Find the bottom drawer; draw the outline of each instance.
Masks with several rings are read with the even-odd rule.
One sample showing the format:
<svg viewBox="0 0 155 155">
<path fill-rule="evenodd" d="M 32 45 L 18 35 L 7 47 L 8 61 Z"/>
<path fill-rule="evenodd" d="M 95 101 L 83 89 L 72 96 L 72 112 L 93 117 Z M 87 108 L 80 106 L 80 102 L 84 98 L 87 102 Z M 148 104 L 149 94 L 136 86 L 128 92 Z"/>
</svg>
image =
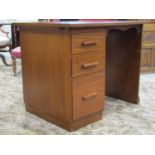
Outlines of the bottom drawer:
<svg viewBox="0 0 155 155">
<path fill-rule="evenodd" d="M 104 96 L 105 92 L 104 80 L 105 79 L 103 71 L 92 75 L 79 77 L 73 79 L 73 120 L 76 120 L 88 115 L 92 114 L 103 109 L 104 103 Z"/>
</svg>

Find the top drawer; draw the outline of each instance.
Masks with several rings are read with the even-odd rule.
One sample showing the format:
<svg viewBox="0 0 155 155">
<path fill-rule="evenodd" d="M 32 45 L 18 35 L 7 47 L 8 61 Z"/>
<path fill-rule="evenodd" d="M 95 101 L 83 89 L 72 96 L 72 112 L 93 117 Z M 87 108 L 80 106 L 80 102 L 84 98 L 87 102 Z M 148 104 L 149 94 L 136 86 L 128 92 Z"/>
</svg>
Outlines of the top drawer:
<svg viewBox="0 0 155 155">
<path fill-rule="evenodd" d="M 74 54 L 81 53 L 92 52 L 101 51 L 105 51 L 105 32 L 103 31 L 99 31 L 101 32 L 94 32 L 82 33 L 72 34 L 72 53 Z"/>
</svg>

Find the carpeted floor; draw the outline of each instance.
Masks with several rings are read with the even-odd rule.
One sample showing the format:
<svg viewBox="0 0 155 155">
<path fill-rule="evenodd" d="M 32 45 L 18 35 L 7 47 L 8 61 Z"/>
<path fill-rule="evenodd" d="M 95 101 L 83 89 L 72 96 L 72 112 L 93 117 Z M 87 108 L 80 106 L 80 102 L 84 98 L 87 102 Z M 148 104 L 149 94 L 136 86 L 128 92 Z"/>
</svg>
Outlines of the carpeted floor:
<svg viewBox="0 0 155 155">
<path fill-rule="evenodd" d="M 155 134 L 155 74 L 146 74 L 141 76 L 140 89 L 140 100 L 141 100 L 140 104 L 136 105 L 119 100 L 108 98 L 106 100 L 105 106 L 105 110 L 103 114 L 103 119 L 95 123 L 91 124 L 76 131 L 71 133 L 64 130 L 36 116 L 25 111 L 23 100 L 22 91 L 22 85 L 21 72 L 14 78 L 12 71 L 12 67 L 8 67 L 4 66 L 0 59 L 0 134 L 16 134 L 14 135 L 21 134 L 32 135 L 37 134 L 42 135 L 52 134 L 50 135 L 59 134 L 82 134 L 86 135 L 95 134 L 137 134 Z M 20 70 L 20 64 L 17 69 Z"/>
</svg>

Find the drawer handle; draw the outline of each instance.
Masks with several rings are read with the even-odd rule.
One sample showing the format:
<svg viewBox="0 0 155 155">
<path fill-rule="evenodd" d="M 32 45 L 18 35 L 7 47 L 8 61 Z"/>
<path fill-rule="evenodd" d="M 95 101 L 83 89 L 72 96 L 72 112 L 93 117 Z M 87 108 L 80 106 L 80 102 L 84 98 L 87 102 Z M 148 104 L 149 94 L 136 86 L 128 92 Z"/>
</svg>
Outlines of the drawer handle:
<svg viewBox="0 0 155 155">
<path fill-rule="evenodd" d="M 83 41 L 81 44 L 81 46 L 93 46 L 97 44 L 97 42 L 93 41 Z"/>
<path fill-rule="evenodd" d="M 81 67 L 84 69 L 97 66 L 99 63 L 97 62 L 90 62 L 92 63 L 83 64 Z"/>
<path fill-rule="evenodd" d="M 82 96 L 82 100 L 87 100 L 91 98 L 95 97 L 99 94 L 95 93 L 92 93 L 90 94 L 83 97 Z"/>
</svg>

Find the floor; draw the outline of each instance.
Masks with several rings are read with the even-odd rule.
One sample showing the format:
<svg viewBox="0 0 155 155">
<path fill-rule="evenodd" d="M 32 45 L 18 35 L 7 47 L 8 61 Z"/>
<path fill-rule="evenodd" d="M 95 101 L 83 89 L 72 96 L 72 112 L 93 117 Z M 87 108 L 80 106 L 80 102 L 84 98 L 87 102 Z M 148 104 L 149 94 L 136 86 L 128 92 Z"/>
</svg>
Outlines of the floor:
<svg viewBox="0 0 155 155">
<path fill-rule="evenodd" d="M 36 116 L 25 111 L 25 108 L 23 100 L 22 91 L 22 82 L 20 68 L 20 61 L 18 67 L 19 73 L 15 78 L 12 72 L 12 68 L 4 66 L 0 59 L 0 135 L 11 135 L 9 134 L 17 135 L 56 135 L 68 135 L 72 134 L 81 135 L 102 135 L 108 134 L 115 135 L 113 134 L 120 135 L 128 134 L 127 135 L 155 134 L 155 74 L 147 74 L 141 75 L 140 86 L 140 103 L 137 105 L 122 101 L 111 98 L 106 98 L 105 109 L 103 115 L 103 119 L 95 123 L 89 125 L 78 130 L 74 132 L 68 132 Z"/>
</svg>

